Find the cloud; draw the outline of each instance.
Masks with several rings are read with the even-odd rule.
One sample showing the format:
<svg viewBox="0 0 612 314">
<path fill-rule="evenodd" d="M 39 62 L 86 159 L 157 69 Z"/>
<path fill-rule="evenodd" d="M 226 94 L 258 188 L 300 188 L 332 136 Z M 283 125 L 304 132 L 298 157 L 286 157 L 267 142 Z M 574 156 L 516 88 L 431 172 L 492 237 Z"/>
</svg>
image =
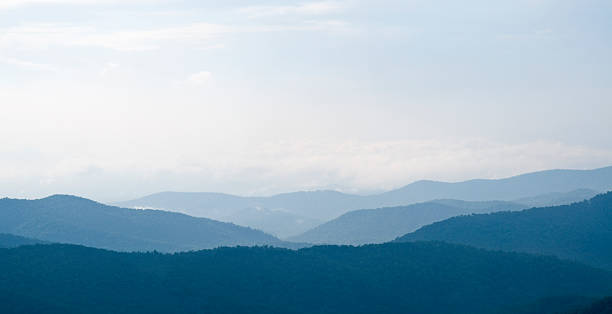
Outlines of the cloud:
<svg viewBox="0 0 612 314">
<path fill-rule="evenodd" d="M 212 78 L 212 73 L 207 71 L 202 71 L 197 73 L 193 74 L 188 77 L 187 81 L 190 85 L 199 86 L 204 86 L 209 83 Z"/>
<path fill-rule="evenodd" d="M 612 151 L 581 146 L 564 144 L 559 142 L 538 141 L 519 144 L 507 144 L 484 139 L 471 138 L 457 141 L 436 140 L 354 141 L 332 142 L 313 141 L 309 142 L 270 142 L 250 151 L 244 160 L 226 160 L 204 166 L 203 169 L 212 169 L 220 173 L 218 177 L 235 179 L 244 177 L 245 182 L 268 182 L 268 186 L 257 187 L 272 192 L 282 191 L 285 187 L 290 186 L 294 189 L 314 189 L 335 184 L 360 190 L 389 189 L 399 187 L 416 180 L 427 179 L 450 181 L 457 181 L 475 178 L 498 178 L 515 175 L 521 173 L 553 168 L 591 168 L 610 165 L 612 161 Z"/>
<path fill-rule="evenodd" d="M 51 65 L 47 64 L 36 63 L 28 61 L 13 58 L 5 57 L 0 56 L 0 63 L 8 64 L 9 65 L 16 66 L 23 69 L 35 71 L 57 72 L 58 70 L 57 68 Z"/>
<path fill-rule="evenodd" d="M 455 140 L 427 140 L 359 141 L 296 141 L 252 143 L 249 147 L 235 148 L 225 145 L 221 148 L 205 142 L 189 143 L 193 149 L 181 149 L 177 143 L 164 142 L 160 151 L 142 151 L 142 147 L 125 146 L 120 154 L 113 150 L 84 152 L 67 155 L 60 150 L 28 158 L 32 152 L 7 153 L 0 150 L 0 183 L 0 188 L 10 194 L 22 185 L 14 183 L 23 181 L 31 196 L 54 192 L 74 193 L 101 199 L 129 198 L 162 190 L 213 191 L 247 194 L 265 194 L 339 186 L 354 191 L 393 189 L 420 179 L 457 181 L 475 178 L 500 178 L 543 169 L 560 168 L 588 169 L 611 165 L 612 151 L 553 142 L 539 141 L 520 144 L 509 144 L 480 139 Z M 151 157 L 144 161 L 140 158 L 143 154 Z M 40 186 L 31 182 L 46 182 Z M 179 157 L 174 151 L 183 151 Z"/>
<path fill-rule="evenodd" d="M 129 29 L 109 32 L 90 27 L 53 24 L 35 24 L 23 26 L 17 26 L 0 29 L 0 48 L 47 49 L 56 46 L 67 46 L 98 47 L 122 51 L 138 51 L 159 49 L 162 45 L 171 43 L 175 44 L 180 43 L 203 46 L 202 44 L 223 35 L 245 33 L 279 32 L 284 31 L 323 31 L 346 30 L 349 25 L 341 21 L 308 21 L 290 25 L 259 25 L 243 26 L 206 23 L 196 23 L 171 27 L 140 30 Z M 222 46 L 214 45 L 209 47 L 218 48 Z"/>
<path fill-rule="evenodd" d="M 198 50 L 207 51 L 205 50 L 221 49 L 225 48 L 225 44 L 219 43 L 217 44 L 206 45 L 198 48 Z"/>
<path fill-rule="evenodd" d="M 107 62 L 104 66 L 100 72 L 101 77 L 102 76 L 106 76 L 108 75 L 120 67 L 120 65 L 116 63 L 112 62 Z"/>
<path fill-rule="evenodd" d="M 55 5 L 59 4 L 82 5 L 91 5 L 114 4 L 139 3 L 154 2 L 159 2 L 159 0 L 2 0 L 0 3 L 0 9 L 13 8 L 21 6 L 32 5 Z"/>
<path fill-rule="evenodd" d="M 119 50 L 146 50 L 158 48 L 161 44 L 169 42 L 186 42 L 195 43 L 208 40 L 220 35 L 235 32 L 237 31 L 234 27 L 217 24 L 203 23 L 196 23 L 191 25 L 145 30 L 127 30 L 109 33 L 97 33 L 83 38 L 79 44 L 89 46 L 99 46 Z"/>
<path fill-rule="evenodd" d="M 322 15 L 334 13 L 341 11 L 345 6 L 337 2 L 331 2 L 327 1 L 325 2 L 312 2 L 289 6 L 290 5 L 282 6 L 251 6 L 240 8 L 239 12 L 246 15 L 251 18 L 257 18 L 273 16 L 294 15 Z"/>
<path fill-rule="evenodd" d="M 145 30 L 126 30 L 107 32 L 89 27 L 69 26 L 54 24 L 37 24 L 5 28 L 0 31 L 0 47 L 20 47 L 34 49 L 47 49 L 53 46 L 92 46 L 124 51 L 157 49 L 162 44 L 166 42 L 196 42 L 206 40 L 218 35 L 235 31 L 230 27 L 222 25 L 205 23 L 196 23 L 191 25 Z"/>
</svg>

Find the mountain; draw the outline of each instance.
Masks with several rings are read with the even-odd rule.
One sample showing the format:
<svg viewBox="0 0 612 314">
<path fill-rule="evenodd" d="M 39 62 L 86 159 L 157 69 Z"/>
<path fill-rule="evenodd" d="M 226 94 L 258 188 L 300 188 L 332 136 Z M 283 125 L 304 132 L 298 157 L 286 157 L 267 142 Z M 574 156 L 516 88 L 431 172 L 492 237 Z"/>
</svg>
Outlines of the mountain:
<svg viewBox="0 0 612 314">
<path fill-rule="evenodd" d="M 220 220 L 234 223 L 242 226 L 246 226 L 265 231 L 279 237 L 284 238 L 294 235 L 300 231 L 310 229 L 322 223 L 320 220 L 301 216 L 280 210 L 272 210 L 264 208 L 246 208 L 235 212 L 231 215 L 220 219 Z"/>
<path fill-rule="evenodd" d="M 612 221 L 612 192 L 596 196 L 589 200 L 569 205 L 539 208 L 534 208 L 517 212 L 503 212 L 456 217 L 426 226 L 412 233 L 407 234 L 397 239 L 398 242 L 432 240 L 464 244 L 489 249 L 551 255 L 555 255 L 561 258 L 576 260 L 594 266 L 612 270 Z"/>
<path fill-rule="evenodd" d="M 573 191 L 562 193 L 559 192 L 543 194 L 531 197 L 522 198 L 514 200 L 514 202 L 527 205 L 529 207 L 541 207 L 554 206 L 565 205 L 589 199 L 601 193 L 597 191 L 588 189 L 579 189 Z"/>
<path fill-rule="evenodd" d="M 446 198 L 476 201 L 493 200 L 506 200 L 510 201 L 522 198 L 544 194 L 560 192 L 568 192 L 580 189 L 589 189 L 597 191 L 607 191 L 612 190 L 612 166 L 591 170 L 549 170 L 525 174 L 508 178 L 495 180 L 473 180 L 455 183 L 450 183 L 430 181 L 419 181 L 399 189 L 381 194 L 378 196 L 388 201 L 403 201 L 406 205 L 408 200 L 421 201 Z"/>
<path fill-rule="evenodd" d="M 17 236 L 10 234 L 0 234 L 0 248 L 12 248 L 24 245 L 44 244 L 48 243 L 47 242 L 29 238 L 18 236 Z"/>
<path fill-rule="evenodd" d="M 365 199 L 363 196 L 346 194 L 333 191 L 312 191 L 281 194 L 268 197 L 245 197 L 216 193 L 203 193 L 165 192 L 158 193 L 134 200 L 116 203 L 121 206 L 136 208 L 153 208 L 179 211 L 193 216 L 202 217 L 237 223 L 233 218 L 240 217 L 240 211 L 258 209 L 266 215 L 278 216 L 291 214 L 296 217 L 296 222 L 292 223 L 286 221 L 297 234 L 309 229 L 313 225 L 300 223 L 299 219 L 311 221 L 316 223 L 334 218 L 345 212 L 345 208 L 354 209 L 363 208 L 362 205 Z M 280 219 L 275 217 L 271 219 Z"/>
<path fill-rule="evenodd" d="M 289 241 L 296 241 L 317 244 L 349 244 L 356 245 L 372 243 L 381 243 L 390 241 L 406 233 L 414 231 L 422 226 L 458 215 L 473 213 L 485 213 L 506 210 L 514 210 L 525 209 L 524 205 L 508 202 L 498 201 L 472 202 L 456 200 L 438 200 L 405 206 L 358 210 L 349 212 L 335 219 L 314 228 L 300 235 L 288 238 Z"/>
<path fill-rule="evenodd" d="M 369 208 L 394 207 L 440 199 L 456 199 L 472 201 L 490 201 L 497 200 L 512 201 L 522 198 L 526 203 L 539 201 L 527 199 L 538 195 L 554 193 L 566 193 L 581 189 L 588 189 L 594 191 L 605 191 L 612 190 L 612 166 L 593 170 L 552 170 L 536 172 L 498 180 L 475 180 L 453 183 L 430 181 L 419 181 L 389 192 L 372 195 L 354 195 L 331 191 L 296 192 L 263 197 L 246 197 L 215 193 L 197 193 L 163 192 L 116 204 L 120 206 L 134 208 L 149 208 L 171 210 L 185 213 L 189 215 L 231 222 L 263 230 L 284 237 L 298 235 L 310 229 L 312 224 L 299 223 L 305 221 L 328 221 L 353 210 Z M 238 221 L 238 213 L 247 209 L 256 209 L 265 210 L 264 217 Z M 267 219 L 283 221 L 283 228 L 274 223 L 268 224 L 261 222 Z M 295 215 L 295 219 L 285 219 L 288 214 Z M 575 195 L 570 202 L 589 198 L 576 199 Z M 551 199 L 558 199 L 553 196 L 547 195 Z M 277 218 L 273 215 L 286 216 Z M 543 205 L 540 200 L 538 206 Z"/>
<path fill-rule="evenodd" d="M 521 203 L 506 201 L 500 201 L 496 200 L 490 201 L 469 201 L 450 199 L 437 199 L 429 202 L 431 203 L 440 204 L 461 209 L 465 209 L 468 211 L 475 213 L 486 213 L 500 211 L 514 211 L 524 209 L 529 207 Z"/>
<path fill-rule="evenodd" d="M 154 250 L 169 252 L 239 245 L 282 245 L 281 241 L 260 231 L 203 218 L 195 218 L 184 214 L 154 210 L 135 210 L 104 205 L 87 199 L 64 195 L 57 195 L 36 200 L 0 199 L 0 233 L 6 233 L 59 243 L 70 243 L 122 251 L 143 251 Z"/>
<path fill-rule="evenodd" d="M 388 243 L 358 247 L 344 246 L 319 246 L 295 251 L 268 247 L 237 247 L 172 254 L 146 253 L 121 253 L 70 245 L 25 246 L 14 249 L 0 249 L 0 312 L 89 313 L 386 313 L 491 313 L 498 309 L 558 295 L 582 295 L 586 297 L 603 297 L 612 291 L 612 273 L 551 257 L 489 251 L 442 243 Z"/>
<path fill-rule="evenodd" d="M 388 201 L 425 200 L 448 198 L 476 201 L 495 200 L 511 200 L 543 194 L 559 192 L 567 192 L 579 189 L 589 189 L 599 191 L 605 191 L 612 190 L 612 167 L 590 170 L 551 170 L 529 173 L 504 179 L 494 180 L 484 180 L 480 179 L 454 183 L 430 181 L 418 181 L 399 189 L 378 195 Z"/>
</svg>

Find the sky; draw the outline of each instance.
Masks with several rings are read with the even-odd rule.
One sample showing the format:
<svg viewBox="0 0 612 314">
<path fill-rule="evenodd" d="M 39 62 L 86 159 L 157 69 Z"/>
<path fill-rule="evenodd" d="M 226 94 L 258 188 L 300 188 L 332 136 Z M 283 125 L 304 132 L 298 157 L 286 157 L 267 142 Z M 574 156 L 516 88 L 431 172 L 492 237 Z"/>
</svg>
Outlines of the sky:
<svg viewBox="0 0 612 314">
<path fill-rule="evenodd" d="M 329 189 L 355 193 L 370 193 L 396 188 L 421 179 L 458 181 L 475 178 L 500 178 L 537 170 L 557 168 L 588 169 L 612 165 L 612 1 L 569 0 L 455 1 L 431 0 L 245 1 L 167 0 L 0 0 L 0 196 L 35 198 L 57 193 L 74 194 L 110 203 L 161 191 L 204 191 L 251 195 L 263 195 L 300 190 Z"/>
</svg>

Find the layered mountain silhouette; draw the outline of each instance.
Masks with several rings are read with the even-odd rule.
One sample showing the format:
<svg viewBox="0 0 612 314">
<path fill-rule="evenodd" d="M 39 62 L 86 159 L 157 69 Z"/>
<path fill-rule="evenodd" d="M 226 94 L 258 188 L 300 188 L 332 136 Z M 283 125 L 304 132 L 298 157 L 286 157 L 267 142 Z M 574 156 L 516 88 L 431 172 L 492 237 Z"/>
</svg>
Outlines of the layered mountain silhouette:
<svg viewBox="0 0 612 314">
<path fill-rule="evenodd" d="M 563 193 L 583 189 L 588 189 L 596 191 L 607 191 L 612 190 L 612 166 L 591 170 L 549 170 L 525 174 L 508 178 L 495 180 L 486 180 L 480 179 L 454 183 L 450 183 L 430 181 L 419 181 L 404 187 L 400 189 L 381 194 L 387 200 L 411 200 L 422 201 L 448 198 L 474 201 L 495 200 L 513 200 L 551 193 Z"/>
<path fill-rule="evenodd" d="M 511 202 L 499 201 L 492 201 L 474 202 L 454 200 L 439 200 L 411 205 L 406 206 L 359 210 L 349 212 L 333 220 L 316 227 L 300 235 L 287 239 L 291 241 L 304 242 L 316 244 L 349 244 L 356 245 L 372 243 L 380 243 L 391 241 L 401 235 L 414 231 L 423 226 L 455 216 L 472 213 L 484 213 L 525 209 L 524 205 Z"/>
<path fill-rule="evenodd" d="M 223 246 L 248 245 L 284 245 L 281 241 L 274 237 L 257 230 L 203 218 L 197 218 L 178 213 L 155 210 L 138 210 L 109 206 L 79 197 L 64 195 L 57 195 L 37 200 L 0 199 L 0 232 L 52 242 L 77 244 L 121 251 L 145 251 L 154 250 L 166 252 L 193 250 Z"/>
<path fill-rule="evenodd" d="M 235 212 L 231 215 L 220 219 L 220 220 L 234 223 L 239 225 L 246 226 L 264 231 L 278 237 L 285 238 L 302 230 L 306 230 L 314 227 L 322 223 L 320 220 L 301 216 L 281 210 L 272 210 L 265 208 L 254 208 L 250 207 Z"/>
<path fill-rule="evenodd" d="M 39 245 L 0 250 L 0 308 L 2 312 L 87 313 L 349 313 L 489 313 L 518 304 L 527 304 L 544 298 L 562 295 L 580 295 L 591 298 L 607 296 L 612 290 L 612 273 L 552 257 L 488 251 L 462 246 L 431 242 L 427 243 L 393 243 L 357 247 L 347 246 L 321 246 L 296 251 L 266 247 L 224 248 L 177 254 L 139 253 L 121 253 L 70 245 Z"/>
<path fill-rule="evenodd" d="M 318 222 L 328 221 L 353 210 L 368 208 L 395 207 L 439 199 L 457 199 L 471 201 L 490 201 L 494 200 L 513 201 L 521 198 L 527 206 L 538 206 L 571 202 L 591 197 L 595 191 L 605 191 L 612 190 L 612 167 L 590 170 L 550 170 L 526 174 L 498 180 L 475 180 L 453 183 L 430 181 L 418 181 L 396 190 L 374 195 L 354 195 L 331 191 L 321 191 L 286 193 L 267 197 L 246 197 L 215 193 L 162 192 L 134 200 L 121 202 L 116 205 L 127 207 L 163 209 L 182 212 L 194 216 L 203 217 L 240 224 L 260 229 L 283 237 L 296 236 L 310 229 Z M 260 217 L 238 221 L 239 213 L 247 209 L 256 216 L 254 209 L 264 210 L 269 220 L 283 220 L 283 228 L 278 228 L 278 224 L 266 224 Z M 287 219 L 288 215 L 293 215 L 293 219 Z M 271 218 L 276 214 L 280 218 Z"/>
<path fill-rule="evenodd" d="M 354 209 L 363 208 L 364 197 L 357 195 L 351 195 L 333 191 L 314 191 L 310 192 L 297 192 L 277 195 L 269 197 L 245 197 L 216 193 L 200 193 L 166 192 L 158 193 L 135 200 L 117 203 L 120 206 L 136 208 L 153 208 L 177 211 L 198 217 L 203 217 L 230 222 L 260 229 L 270 233 L 274 233 L 281 237 L 285 237 L 301 233 L 323 222 L 333 218 L 345 212 L 345 208 Z M 282 221 L 284 225 L 280 227 L 275 223 L 269 222 Z M 248 212 L 250 217 L 241 216 L 243 212 Z"/>
<path fill-rule="evenodd" d="M 569 311 L 605 314 L 611 301 L 602 298 L 612 294 L 612 191 L 592 197 L 596 192 L 612 189 L 612 167 L 588 171 L 553 170 L 499 180 L 475 180 L 457 183 L 421 181 L 391 192 L 365 196 L 326 191 L 288 193 L 269 197 L 243 197 L 210 193 L 161 193 L 123 204 L 135 207 L 151 207 L 159 209 L 131 209 L 106 205 L 75 196 L 57 195 L 37 200 L 0 199 L 0 313 L 409 313 L 557 313 Z M 248 226 L 257 226 L 283 236 L 311 229 L 290 239 L 299 243 L 285 242 L 264 232 L 226 222 L 189 216 L 185 213 L 216 217 Z M 301 242 L 362 245 L 358 246 L 325 245 L 299 249 Z M 160 207 L 184 213 L 162 211 Z M 313 228 L 318 222 L 332 220 Z M 276 247 L 299 248 L 291 250 Z"/>
<path fill-rule="evenodd" d="M 573 191 L 562 193 L 558 192 L 554 193 L 548 193 L 531 197 L 522 198 L 514 200 L 514 202 L 526 205 L 529 207 L 541 207 L 554 206 L 565 205 L 584 200 L 589 199 L 601 193 L 597 191 L 589 189 L 578 189 Z"/>
<path fill-rule="evenodd" d="M 49 242 L 23 237 L 10 234 L 0 234 L 0 248 L 11 248 L 18 247 L 24 245 L 46 244 Z"/>
<path fill-rule="evenodd" d="M 551 255 L 582 262 L 587 264 L 612 270 L 612 191 L 585 201 L 569 205 L 529 209 L 517 212 L 503 212 L 456 217 L 426 226 L 412 233 L 407 234 L 397 239 L 398 242 L 431 240 L 458 243 L 489 249 Z"/>
</svg>

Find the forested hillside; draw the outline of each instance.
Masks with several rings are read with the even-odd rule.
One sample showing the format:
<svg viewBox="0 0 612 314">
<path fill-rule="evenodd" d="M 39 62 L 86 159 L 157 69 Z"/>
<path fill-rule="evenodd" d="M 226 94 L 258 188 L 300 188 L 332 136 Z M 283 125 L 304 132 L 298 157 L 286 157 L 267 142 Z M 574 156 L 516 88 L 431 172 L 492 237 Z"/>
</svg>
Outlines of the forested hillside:
<svg viewBox="0 0 612 314">
<path fill-rule="evenodd" d="M 554 255 L 566 259 L 576 260 L 587 264 L 612 270 L 612 191 L 595 197 L 589 200 L 569 205 L 541 208 L 535 208 L 517 212 L 504 212 L 456 217 L 426 226 L 412 233 L 407 234 L 395 240 L 400 242 L 430 240 L 458 243 L 495 250 L 516 251 L 539 254 Z"/>
<path fill-rule="evenodd" d="M 349 313 L 488 313 L 517 304 L 526 304 L 542 298 L 560 295 L 582 295 L 588 297 L 601 297 L 612 292 L 612 275 L 604 271 L 550 257 L 541 257 L 512 253 L 495 252 L 441 243 L 391 243 L 358 247 L 321 246 L 296 251 L 265 247 L 226 248 L 168 255 L 156 253 L 120 253 L 70 245 L 42 245 L 0 250 L 0 312 L 91 313 Z"/>
<path fill-rule="evenodd" d="M 608 297 L 601 300 L 595 302 L 591 305 L 575 312 L 569 313 L 567 314 L 608 314 L 612 313 L 612 297 Z"/>
</svg>

